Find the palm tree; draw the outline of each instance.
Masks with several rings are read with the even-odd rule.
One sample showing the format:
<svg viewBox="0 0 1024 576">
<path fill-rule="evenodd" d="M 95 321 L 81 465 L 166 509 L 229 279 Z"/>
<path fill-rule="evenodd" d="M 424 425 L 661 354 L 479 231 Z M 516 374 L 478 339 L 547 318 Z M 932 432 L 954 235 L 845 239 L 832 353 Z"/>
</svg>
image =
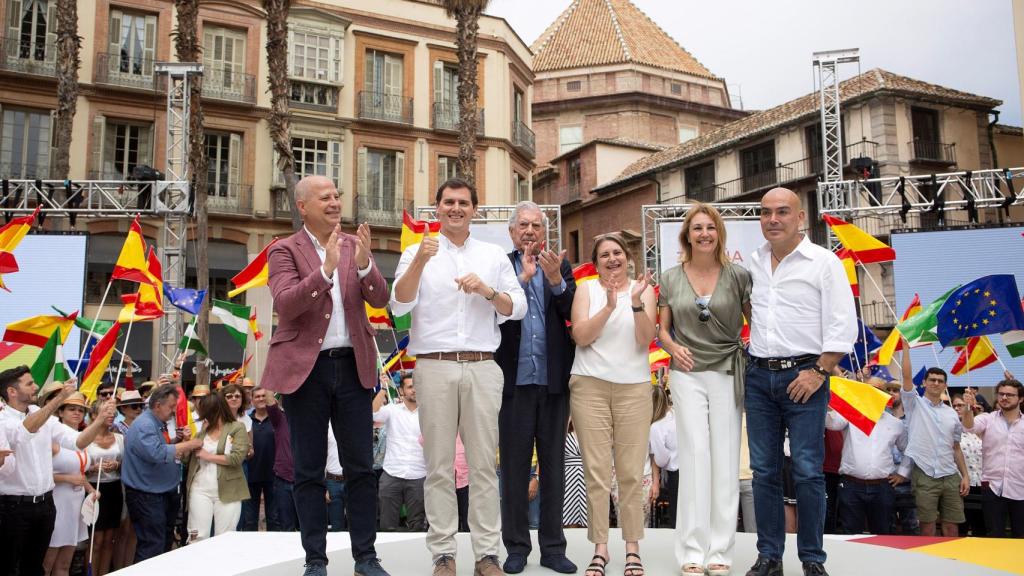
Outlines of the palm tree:
<svg viewBox="0 0 1024 576">
<path fill-rule="evenodd" d="M 81 39 L 77 34 L 77 0 L 57 0 L 57 43 L 56 72 L 58 84 L 57 88 L 58 100 L 54 125 L 56 140 L 56 150 L 51 178 L 61 180 L 67 179 L 69 174 L 70 153 L 73 120 L 77 109 L 77 100 L 79 93 L 78 74 L 81 63 L 80 58 L 80 47 Z"/>
<path fill-rule="evenodd" d="M 288 77 L 288 16 L 291 0 L 263 0 L 264 9 L 267 15 L 267 42 L 266 46 L 268 69 L 268 80 L 271 96 L 271 107 L 268 120 L 273 145 L 278 157 L 278 167 L 283 176 L 288 202 L 292 204 L 292 217 L 293 229 L 298 230 L 302 225 L 297 208 L 293 202 L 296 179 L 290 133 L 290 112 L 289 107 L 291 87 Z"/>
<path fill-rule="evenodd" d="M 459 107 L 459 150 L 457 166 L 457 173 L 472 184 L 475 183 L 477 129 L 478 125 L 477 41 L 479 18 L 488 4 L 488 0 L 440 0 L 448 15 L 456 20 L 456 45 L 458 60 L 458 75 L 459 81 L 457 92 Z"/>
<path fill-rule="evenodd" d="M 196 266 L 197 290 L 209 290 L 208 249 L 207 174 L 207 158 L 203 127 L 202 92 L 202 76 L 190 77 L 189 111 L 189 153 L 188 162 L 195 216 Z M 199 0 L 174 0 L 177 16 L 177 29 L 174 34 L 176 52 L 179 62 L 196 63 L 201 62 L 201 49 L 198 36 L 198 22 Z M 209 331 L 208 314 L 202 313 L 198 316 L 197 329 L 200 339 L 209 343 Z M 209 384 L 209 371 L 205 363 L 197 361 L 196 384 Z M 204 310 L 209 305 L 204 302 Z"/>
</svg>

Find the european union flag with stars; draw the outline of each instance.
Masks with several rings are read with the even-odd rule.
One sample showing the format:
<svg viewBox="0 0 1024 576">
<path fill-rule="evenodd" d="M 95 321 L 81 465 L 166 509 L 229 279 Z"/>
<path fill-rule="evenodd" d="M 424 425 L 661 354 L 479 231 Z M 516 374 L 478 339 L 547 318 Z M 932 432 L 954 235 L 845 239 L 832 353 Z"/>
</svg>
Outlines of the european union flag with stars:
<svg viewBox="0 0 1024 576">
<path fill-rule="evenodd" d="M 1000 333 L 1012 330 L 1024 330 L 1024 311 L 1020 304 L 1021 300 L 1014 276 L 1007 274 L 982 277 L 960 287 L 949 296 L 937 314 L 937 335 L 940 343 L 945 346 L 952 342 L 969 337 Z"/>
</svg>

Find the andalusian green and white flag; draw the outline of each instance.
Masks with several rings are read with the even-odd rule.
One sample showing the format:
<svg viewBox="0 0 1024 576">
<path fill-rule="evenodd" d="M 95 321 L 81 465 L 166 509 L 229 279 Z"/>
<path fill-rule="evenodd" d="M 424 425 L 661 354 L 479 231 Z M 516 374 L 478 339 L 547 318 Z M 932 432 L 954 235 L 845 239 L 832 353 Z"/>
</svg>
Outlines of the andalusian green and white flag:
<svg viewBox="0 0 1024 576">
<path fill-rule="evenodd" d="M 185 351 L 190 350 L 198 353 L 204 356 L 209 356 L 195 329 L 197 319 L 193 317 L 193 321 L 187 325 L 185 332 L 179 344 L 179 351 Z"/>
<path fill-rule="evenodd" d="M 1024 355 L 1024 330 L 1014 330 L 1002 333 L 1002 341 L 1012 358 Z"/>
<path fill-rule="evenodd" d="M 72 372 L 65 362 L 59 329 L 56 328 L 30 369 L 33 379 L 37 385 L 41 387 L 55 381 L 64 382 L 68 380 Z"/>
<path fill-rule="evenodd" d="M 214 299 L 212 300 L 211 313 L 220 319 L 224 326 L 232 337 L 236 340 L 243 349 L 246 347 L 249 328 L 249 320 L 251 313 L 251 307 Z"/>
<path fill-rule="evenodd" d="M 909 343 L 911 347 L 915 347 L 938 342 L 937 331 L 937 313 L 948 297 L 956 288 L 954 288 L 925 307 L 921 311 L 900 323 L 895 327 Z"/>
</svg>

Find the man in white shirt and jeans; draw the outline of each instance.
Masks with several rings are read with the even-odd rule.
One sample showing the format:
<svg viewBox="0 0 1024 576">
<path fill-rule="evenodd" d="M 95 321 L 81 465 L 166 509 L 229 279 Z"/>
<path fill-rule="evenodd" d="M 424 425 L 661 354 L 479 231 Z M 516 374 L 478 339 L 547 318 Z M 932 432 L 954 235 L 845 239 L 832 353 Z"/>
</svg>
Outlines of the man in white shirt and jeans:
<svg viewBox="0 0 1024 576">
<path fill-rule="evenodd" d="M 800 230 L 806 217 L 798 196 L 786 188 L 774 188 L 761 199 L 760 224 L 767 242 L 752 254 L 750 270 L 753 279 L 750 354 L 746 375 L 745 404 L 757 526 L 758 559 L 746 576 L 781 576 L 785 536 L 782 484 L 782 445 L 788 429 L 794 483 L 799 504 L 797 545 L 805 576 L 826 575 L 823 536 L 826 505 L 823 467 L 825 415 L 830 395 L 828 377 L 839 360 L 851 350 L 856 339 L 856 315 L 853 297 L 842 264 L 832 252 L 811 242 Z"/>
<path fill-rule="evenodd" d="M 408 531 L 422 531 L 426 529 L 424 502 L 424 479 L 426 475 L 426 465 L 420 440 L 421 433 L 414 381 L 411 372 L 402 376 L 400 391 L 401 402 L 396 404 L 387 403 L 387 393 L 383 388 L 374 401 L 374 422 L 386 426 L 386 450 L 378 490 L 380 506 L 380 531 L 394 531 L 399 529 L 401 506 L 406 505 Z"/>
<path fill-rule="evenodd" d="M 426 542 L 434 563 L 433 576 L 454 576 L 458 521 L 454 473 L 455 437 L 461 434 L 470 471 L 470 497 L 469 522 L 475 559 L 475 576 L 496 576 L 504 574 L 497 558 L 500 541 L 499 499 L 495 463 L 498 435 L 498 416 L 502 400 L 503 372 L 492 358 L 500 342 L 499 322 L 522 319 L 527 309 L 525 294 L 502 247 L 475 239 L 470 234 L 470 224 L 479 201 L 474 186 L 456 177 L 440 185 L 436 194 L 437 217 L 441 224 L 439 237 L 424 236 L 422 243 L 406 248 L 398 264 L 391 304 L 395 316 L 413 312 L 408 353 L 417 357 L 417 384 L 420 394 L 419 410 L 427 469 L 425 484 L 425 509 L 429 527 Z"/>
</svg>

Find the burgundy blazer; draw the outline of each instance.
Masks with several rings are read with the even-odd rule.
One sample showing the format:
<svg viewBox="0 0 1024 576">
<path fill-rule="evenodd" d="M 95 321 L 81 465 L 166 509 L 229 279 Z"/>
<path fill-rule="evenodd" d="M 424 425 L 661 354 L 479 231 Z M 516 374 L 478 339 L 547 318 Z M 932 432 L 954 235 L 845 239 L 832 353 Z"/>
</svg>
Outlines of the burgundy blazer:
<svg viewBox="0 0 1024 576">
<path fill-rule="evenodd" d="M 261 386 L 273 391 L 286 394 L 295 392 L 304 382 L 312 370 L 328 327 L 332 310 L 331 284 L 324 280 L 321 270 L 322 264 L 315 247 L 304 228 L 276 243 L 269 251 L 269 284 L 279 322 L 272 336 L 265 368 L 260 381 Z M 385 280 L 371 258 L 371 270 L 363 279 L 358 279 L 355 261 L 356 236 L 344 234 L 335 279 L 341 283 L 345 321 L 353 347 L 359 379 L 364 388 L 371 389 L 377 384 L 377 352 L 374 339 L 375 331 L 370 325 L 366 314 L 364 301 L 375 307 L 385 307 L 389 300 L 389 291 Z"/>
</svg>

